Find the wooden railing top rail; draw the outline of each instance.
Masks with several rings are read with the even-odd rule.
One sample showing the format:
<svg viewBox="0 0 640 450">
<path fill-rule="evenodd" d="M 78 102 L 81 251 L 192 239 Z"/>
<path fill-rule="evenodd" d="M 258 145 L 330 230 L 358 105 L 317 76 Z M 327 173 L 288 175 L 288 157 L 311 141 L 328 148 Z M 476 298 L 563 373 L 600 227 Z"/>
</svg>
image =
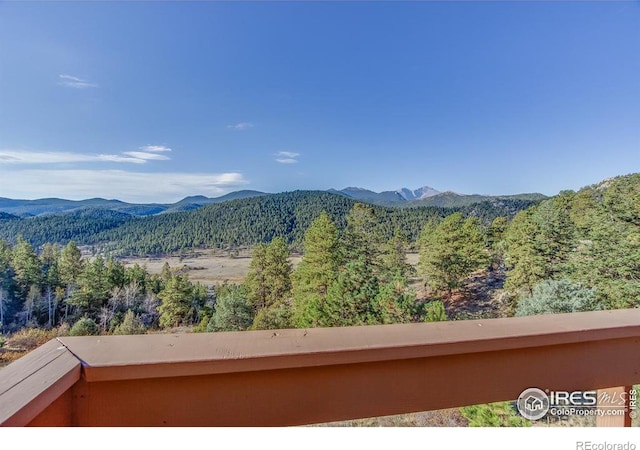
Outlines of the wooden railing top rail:
<svg viewBox="0 0 640 450">
<path fill-rule="evenodd" d="M 640 309 L 633 309 L 509 318 L 432 323 L 332 328 L 324 328 L 194 334 L 158 334 L 135 336 L 65 337 L 59 339 L 82 363 L 87 381 L 101 381 L 238 372 L 382 361 L 505 350 L 640 336 Z"/>
<path fill-rule="evenodd" d="M 255 426 L 304 424 L 445 408 L 514 399 L 527 387 L 573 390 L 626 386 L 640 382 L 640 309 L 635 309 L 498 319 L 443 322 L 439 323 L 198 334 L 157 334 L 130 336 L 59 337 L 0 370 L 0 425 L 177 426 Z"/>
<path fill-rule="evenodd" d="M 7 426 L 18 426 L 29 422 L 34 418 L 62 394 L 68 390 L 81 378 L 81 362 L 76 358 L 57 340 L 52 340 L 44 345 L 0 370 L 0 424 Z"/>
</svg>

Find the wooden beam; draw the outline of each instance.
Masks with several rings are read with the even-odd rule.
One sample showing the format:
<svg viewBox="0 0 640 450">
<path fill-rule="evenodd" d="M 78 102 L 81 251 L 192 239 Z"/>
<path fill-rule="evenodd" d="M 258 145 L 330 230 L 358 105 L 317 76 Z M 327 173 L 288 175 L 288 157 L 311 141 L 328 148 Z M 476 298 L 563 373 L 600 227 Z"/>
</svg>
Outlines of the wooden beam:
<svg viewBox="0 0 640 450">
<path fill-rule="evenodd" d="M 596 421 L 596 426 L 601 427 L 631 427 L 630 403 L 632 386 L 622 386 L 612 388 L 600 389 L 597 391 L 598 401 Z"/>
<path fill-rule="evenodd" d="M 567 344 L 562 345 L 395 360 L 191 376 L 88 382 L 84 379 L 77 387 L 78 425 L 87 426 L 282 426 L 308 424 L 438 409 L 514 399 L 525 389 L 532 386 L 554 390 L 585 390 L 614 384 L 620 380 L 638 379 L 640 361 L 636 360 L 624 367 L 614 366 L 617 356 L 637 355 L 640 338 L 628 338 L 609 341 Z"/>
<path fill-rule="evenodd" d="M 0 425 L 159 426 L 273 426 L 296 425 L 414 412 L 515 399 L 528 387 L 561 391 L 589 390 L 640 383 L 640 309 L 513 318 L 422 324 L 315 329 L 169 335 L 66 337 L 51 342 L 0 371 Z"/>
<path fill-rule="evenodd" d="M 421 411 L 516 399 L 523 390 L 530 387 L 553 390 L 589 390 L 640 381 L 640 359 L 636 356 L 640 342 L 640 309 L 443 323 L 254 332 L 85 338 L 62 338 L 85 363 L 83 381 L 78 384 L 76 399 L 78 425 L 101 426 L 273 426 L 296 425 Z"/>
<path fill-rule="evenodd" d="M 20 359 L 0 370 L 0 426 L 22 426 L 27 425 L 70 389 L 80 378 L 80 362 L 66 347 L 56 340 L 52 340 Z M 49 409 L 50 417 L 56 416 L 55 423 L 70 422 L 71 413 L 63 403 L 59 402 L 60 410 L 55 413 Z"/>
<path fill-rule="evenodd" d="M 620 338 L 640 337 L 640 309 L 577 313 L 494 319 L 393 325 L 213 333 L 159 334 L 132 336 L 64 337 L 59 338 L 84 364 L 84 375 L 87 381 L 104 381 L 143 378 L 190 376 L 370 362 L 377 362 L 462 354 L 471 354 L 567 344 L 595 342 Z"/>
</svg>

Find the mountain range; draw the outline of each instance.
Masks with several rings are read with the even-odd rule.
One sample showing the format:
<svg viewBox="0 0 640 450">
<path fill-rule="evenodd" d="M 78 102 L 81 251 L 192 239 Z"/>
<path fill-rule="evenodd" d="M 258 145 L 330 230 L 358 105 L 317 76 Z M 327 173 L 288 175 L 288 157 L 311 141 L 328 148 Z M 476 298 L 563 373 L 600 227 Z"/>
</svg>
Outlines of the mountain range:
<svg viewBox="0 0 640 450">
<path fill-rule="evenodd" d="M 95 198 L 77 201 L 54 198 L 48 198 L 33 200 L 19 200 L 0 197 L 0 218 L 8 219 L 12 216 L 24 218 L 29 217 L 72 212 L 87 209 L 109 210 L 134 216 L 147 216 L 198 209 L 206 205 L 226 202 L 228 201 L 276 194 L 250 190 L 242 190 L 213 198 L 202 196 L 189 196 L 175 203 L 165 204 L 158 203 L 144 204 L 129 203 L 114 199 Z M 547 197 L 539 193 L 499 196 L 471 195 L 459 194 L 449 191 L 441 192 L 429 186 L 425 186 L 414 190 L 403 188 L 393 191 L 384 191 L 379 193 L 359 187 L 348 187 L 340 190 L 332 189 L 326 191 L 358 201 L 389 207 L 417 207 L 422 206 L 453 207 L 461 207 L 492 200 L 510 199 L 536 201 Z"/>
<path fill-rule="evenodd" d="M 508 199 L 517 200 L 538 201 L 547 198 L 545 195 L 538 193 L 527 193 L 511 195 L 492 196 L 476 194 L 460 194 L 449 191 L 442 192 L 428 186 L 424 186 L 414 190 L 406 188 L 402 188 L 395 191 L 384 191 L 379 193 L 369 190 L 357 187 L 350 187 L 340 190 L 331 189 L 330 192 L 345 196 L 360 201 L 388 207 L 410 207 L 431 206 L 451 208 L 466 206 L 487 201 Z"/>
<path fill-rule="evenodd" d="M 210 198 L 203 196 L 194 196 L 186 197 L 178 202 L 170 204 L 153 203 L 149 204 L 140 204 L 128 203 L 115 199 L 95 198 L 77 201 L 54 198 L 49 198 L 33 200 L 19 200 L 0 197 L 0 212 L 23 218 L 36 216 L 74 212 L 86 209 L 94 209 L 109 210 L 136 216 L 148 216 L 165 213 L 194 210 L 208 204 L 219 203 L 234 200 L 269 195 L 262 192 L 247 190 L 241 191 L 233 192 L 217 198 Z"/>
<path fill-rule="evenodd" d="M 343 194 L 338 195 L 325 191 L 294 191 L 284 193 L 255 196 L 211 203 L 191 210 L 177 210 L 181 207 L 198 204 L 203 198 L 189 199 L 182 204 L 166 210 L 177 212 L 152 214 L 143 217 L 104 208 L 86 207 L 68 212 L 43 214 L 24 218 L 0 212 L 0 238 L 15 244 L 20 236 L 36 248 L 48 242 L 64 245 L 73 239 L 78 245 L 91 246 L 94 250 L 123 255 L 153 255 L 173 253 L 196 248 L 228 248 L 254 245 L 261 242 L 268 242 L 276 236 L 282 237 L 296 248 L 300 248 L 306 230 L 314 219 L 325 211 L 340 230 L 346 226 L 346 218 L 355 205 L 362 202 Z M 378 220 L 377 229 L 388 240 L 398 232 L 412 242 L 416 240 L 425 223 L 458 212 L 467 217 L 474 216 L 487 227 L 497 216 L 510 217 L 538 202 L 528 200 L 506 199 L 494 199 L 466 206 L 451 208 L 421 206 L 405 208 L 370 205 L 370 209 Z"/>
<path fill-rule="evenodd" d="M 395 191 L 384 191 L 379 193 L 366 189 L 358 187 L 348 187 L 341 190 L 330 189 L 329 192 L 347 196 L 347 197 L 362 201 L 380 205 L 391 206 L 395 204 L 399 204 L 424 199 L 441 194 L 441 192 L 425 185 L 424 187 L 414 190 L 406 188 L 401 188 Z"/>
</svg>

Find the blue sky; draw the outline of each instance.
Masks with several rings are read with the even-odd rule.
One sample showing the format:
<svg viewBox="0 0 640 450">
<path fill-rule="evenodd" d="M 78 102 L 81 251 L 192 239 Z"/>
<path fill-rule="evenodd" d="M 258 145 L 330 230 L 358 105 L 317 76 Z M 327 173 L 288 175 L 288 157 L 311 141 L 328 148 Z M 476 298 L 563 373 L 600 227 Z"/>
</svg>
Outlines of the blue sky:
<svg viewBox="0 0 640 450">
<path fill-rule="evenodd" d="M 99 196 L 134 201 L 175 201 L 189 194 L 216 196 L 242 188 L 272 192 L 359 186 L 377 191 L 425 186 L 465 193 L 502 194 L 525 192 L 555 193 L 588 185 L 612 176 L 640 171 L 640 2 L 260 2 L 123 2 L 0 2 L 0 197 L 24 198 L 59 197 L 79 199 Z"/>
</svg>

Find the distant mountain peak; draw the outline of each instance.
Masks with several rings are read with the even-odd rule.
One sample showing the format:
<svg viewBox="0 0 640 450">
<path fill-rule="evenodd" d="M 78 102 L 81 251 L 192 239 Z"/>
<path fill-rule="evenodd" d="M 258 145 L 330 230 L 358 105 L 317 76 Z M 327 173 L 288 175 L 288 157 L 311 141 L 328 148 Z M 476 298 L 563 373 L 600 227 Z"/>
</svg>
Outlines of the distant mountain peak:
<svg viewBox="0 0 640 450">
<path fill-rule="evenodd" d="M 352 187 L 347 187 L 341 190 L 344 192 L 345 191 L 349 191 L 368 192 L 375 192 L 365 188 L 350 186 Z"/>
<path fill-rule="evenodd" d="M 210 200 L 208 197 L 201 195 L 194 195 L 192 196 L 188 196 L 184 198 L 178 202 L 176 203 L 185 203 L 201 201 L 205 201 Z"/>
<path fill-rule="evenodd" d="M 397 206 L 405 203 L 428 198 L 440 194 L 439 190 L 426 186 L 413 190 L 404 187 L 394 191 L 388 191 L 376 192 L 365 188 L 354 186 L 350 186 L 340 190 L 330 189 L 329 192 L 336 193 L 358 200 L 377 204 L 390 206 L 395 205 Z"/>
<path fill-rule="evenodd" d="M 422 199 L 434 196 L 440 194 L 441 192 L 429 186 L 424 186 L 417 189 L 413 190 L 406 188 L 402 188 L 396 191 L 404 200 L 409 201 Z"/>
</svg>

